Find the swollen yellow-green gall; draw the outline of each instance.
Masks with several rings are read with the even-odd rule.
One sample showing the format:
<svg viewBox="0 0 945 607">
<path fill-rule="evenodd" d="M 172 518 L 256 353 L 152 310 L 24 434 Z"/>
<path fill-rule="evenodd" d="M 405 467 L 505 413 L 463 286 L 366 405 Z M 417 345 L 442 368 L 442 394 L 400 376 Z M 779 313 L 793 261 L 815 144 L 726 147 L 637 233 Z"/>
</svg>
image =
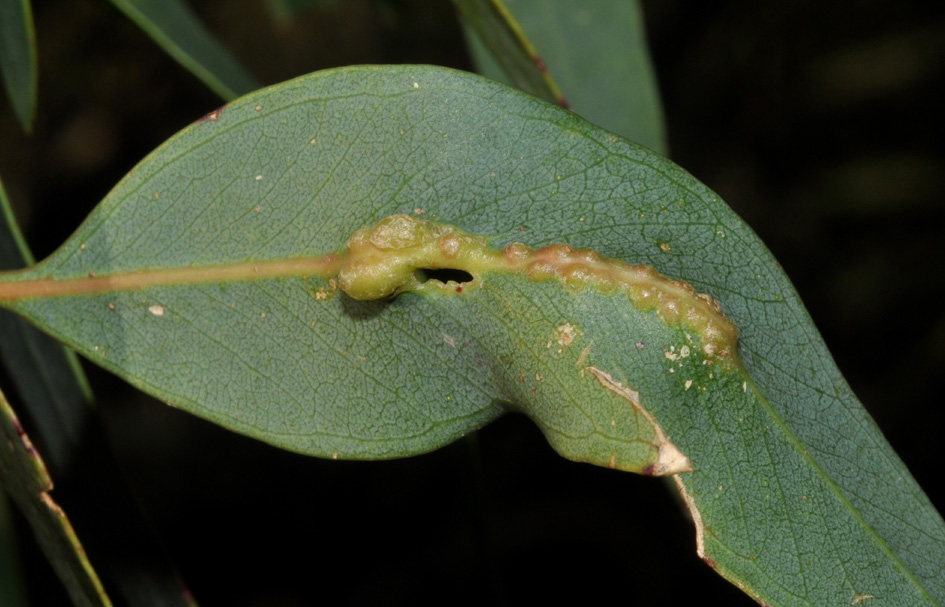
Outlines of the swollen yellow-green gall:
<svg viewBox="0 0 945 607">
<path fill-rule="evenodd" d="M 654 311 L 667 324 L 686 327 L 700 336 L 703 353 L 706 357 L 735 362 L 738 334 L 736 326 L 724 316 L 717 301 L 707 295 L 698 293 L 687 283 L 666 278 L 650 266 L 629 264 L 602 256 L 592 249 L 575 249 L 563 243 L 535 249 L 515 242 L 500 250 L 488 248 L 485 237 L 467 234 L 454 227 L 403 214 L 385 217 L 374 226 L 360 229 L 350 237 L 339 274 L 341 287 L 351 297 L 362 300 L 387 298 L 405 292 L 420 292 L 430 289 L 467 295 L 481 287 L 483 276 L 489 273 L 519 273 L 533 281 L 557 280 L 570 290 L 578 290 L 588 287 L 607 293 L 624 292 L 637 309 Z M 472 280 L 463 283 L 463 289 L 437 281 L 421 281 L 416 274 L 418 270 L 443 270 L 460 270 L 472 276 Z"/>
</svg>

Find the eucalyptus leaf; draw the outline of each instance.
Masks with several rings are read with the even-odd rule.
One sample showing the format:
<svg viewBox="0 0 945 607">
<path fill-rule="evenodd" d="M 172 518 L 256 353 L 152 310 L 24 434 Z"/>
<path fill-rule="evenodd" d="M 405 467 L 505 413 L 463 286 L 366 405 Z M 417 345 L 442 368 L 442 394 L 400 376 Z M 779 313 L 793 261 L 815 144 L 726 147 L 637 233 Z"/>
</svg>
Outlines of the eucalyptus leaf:
<svg viewBox="0 0 945 607">
<path fill-rule="evenodd" d="M 28 520 L 35 533 L 37 540 L 65 587 L 74 605 L 78 607 L 109 607 L 111 603 L 78 538 L 67 516 L 51 496 L 52 482 L 43 462 L 2 392 L 0 392 L 0 437 L 3 441 L 3 447 L 0 451 L 0 482 Z"/>
<path fill-rule="evenodd" d="M 668 160 L 551 104 L 473 75 L 432 67 L 354 67 L 322 72 L 250 94 L 182 131 L 137 165 L 58 251 L 32 269 L 0 275 L 0 304 L 28 318 L 96 363 L 170 403 L 238 431 L 289 449 L 326 457 L 371 459 L 410 455 L 439 447 L 514 409 L 533 417 L 556 450 L 573 459 L 649 474 L 672 475 L 694 518 L 699 556 L 755 599 L 771 605 L 844 605 L 878 599 L 892 606 L 941 605 L 945 600 L 945 524 L 843 380 L 791 285 L 762 243 L 718 197 Z"/>
<path fill-rule="evenodd" d="M 198 78 L 224 100 L 229 100 L 260 87 L 258 83 L 234 57 L 206 29 L 184 0 L 110 0 L 112 4 L 136 24 L 162 48 L 179 63 Z"/>
<path fill-rule="evenodd" d="M 17 118 L 25 130 L 31 130 L 36 111 L 38 78 L 37 53 L 31 6 L 29 0 L 0 0 L 0 77 Z"/>
</svg>

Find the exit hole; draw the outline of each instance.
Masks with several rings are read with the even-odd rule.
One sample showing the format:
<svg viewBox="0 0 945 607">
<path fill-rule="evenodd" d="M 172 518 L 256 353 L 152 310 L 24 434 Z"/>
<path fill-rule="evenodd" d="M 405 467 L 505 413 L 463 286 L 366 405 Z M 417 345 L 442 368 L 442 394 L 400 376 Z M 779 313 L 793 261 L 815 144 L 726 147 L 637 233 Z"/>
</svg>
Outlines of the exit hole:
<svg viewBox="0 0 945 607">
<path fill-rule="evenodd" d="M 450 268 L 433 269 L 425 268 L 418 268 L 414 274 L 418 281 L 424 283 L 430 280 L 435 280 L 445 284 L 450 281 L 454 281 L 461 284 L 471 282 L 474 278 L 472 274 L 463 270 Z"/>
</svg>

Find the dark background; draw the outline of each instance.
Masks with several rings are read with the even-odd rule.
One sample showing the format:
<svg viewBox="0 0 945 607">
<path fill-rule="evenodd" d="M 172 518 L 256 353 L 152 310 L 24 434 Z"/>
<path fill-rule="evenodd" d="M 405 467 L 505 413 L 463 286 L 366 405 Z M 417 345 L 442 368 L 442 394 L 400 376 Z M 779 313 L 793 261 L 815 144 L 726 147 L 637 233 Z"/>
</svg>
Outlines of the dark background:
<svg viewBox="0 0 945 607">
<path fill-rule="evenodd" d="M 672 158 L 724 198 L 768 244 L 794 282 L 847 379 L 935 504 L 945 506 L 940 477 L 942 409 L 934 404 L 943 362 L 945 134 L 942 122 L 945 76 L 945 4 L 872 0 L 763 2 L 662 0 L 645 3 L 651 46 L 665 106 Z M 510 604 L 563 598 L 597 605 L 616 593 L 621 604 L 754 604 L 697 560 L 692 526 L 676 494 L 662 482 L 564 461 L 552 453 L 536 429 L 521 417 L 508 417 L 481 431 L 476 438 L 415 459 L 373 463 L 330 462 L 294 455 L 230 433 L 145 397 L 103 372 L 87 365 L 111 441 L 142 505 L 201 605 L 312 605 Z M 221 102 L 103 0 L 52 0 L 34 3 L 40 55 L 39 117 L 32 136 L 22 134 L 6 101 L 0 101 L 0 172 L 37 258 L 52 252 L 135 162 L 171 135 Z M 471 68 L 450 3 L 426 0 L 330 2 L 290 23 L 275 23 L 259 2 L 192 1 L 209 27 L 265 85 L 327 67 L 360 63 L 429 63 Z M 65 600 L 25 527 L 20 527 L 31 592 L 38 606 Z M 69 510 L 68 496 L 54 494 Z"/>
</svg>

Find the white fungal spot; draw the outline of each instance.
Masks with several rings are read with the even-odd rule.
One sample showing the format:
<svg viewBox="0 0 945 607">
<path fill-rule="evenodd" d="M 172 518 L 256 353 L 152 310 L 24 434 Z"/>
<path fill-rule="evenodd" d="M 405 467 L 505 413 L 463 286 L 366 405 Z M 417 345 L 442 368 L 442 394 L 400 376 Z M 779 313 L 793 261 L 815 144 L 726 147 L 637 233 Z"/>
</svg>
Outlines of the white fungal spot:
<svg viewBox="0 0 945 607">
<path fill-rule="evenodd" d="M 693 382 L 693 380 L 689 379 L 691 380 L 686 380 L 684 384 L 684 389 L 688 391 L 690 388 Z"/>
<path fill-rule="evenodd" d="M 261 181 L 263 177 L 261 174 L 259 174 L 254 177 L 255 181 Z"/>
<path fill-rule="evenodd" d="M 689 346 L 684 345 L 680 350 L 679 354 L 681 358 L 685 358 L 689 356 L 690 354 L 690 350 Z"/>
<path fill-rule="evenodd" d="M 153 315 L 157 317 L 163 317 L 165 314 L 165 308 L 159 304 L 155 304 L 148 307 L 148 311 Z"/>
</svg>

